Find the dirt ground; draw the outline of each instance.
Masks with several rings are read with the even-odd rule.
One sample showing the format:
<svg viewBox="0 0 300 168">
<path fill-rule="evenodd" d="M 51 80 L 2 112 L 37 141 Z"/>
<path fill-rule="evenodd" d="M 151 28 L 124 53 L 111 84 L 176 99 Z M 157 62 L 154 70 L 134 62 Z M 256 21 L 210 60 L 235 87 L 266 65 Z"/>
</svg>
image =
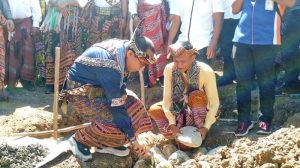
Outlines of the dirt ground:
<svg viewBox="0 0 300 168">
<path fill-rule="evenodd" d="M 237 124 L 235 92 L 235 84 L 219 88 L 219 93 L 221 105 L 220 108 L 221 116 L 219 121 L 214 124 L 209 133 L 206 140 L 203 145 L 208 151 L 219 146 L 226 146 L 221 148 L 213 155 L 206 155 L 202 152 L 195 151 L 189 154 L 196 162 L 207 161 L 211 167 L 283 167 L 287 168 L 300 167 L 300 131 L 299 127 L 300 119 L 300 99 L 294 99 L 287 97 L 280 97 L 276 98 L 273 131 L 279 130 L 268 137 L 255 135 L 257 128 L 250 132 L 246 138 L 238 139 L 232 134 Z M 12 133 L 51 130 L 53 126 L 52 115 L 53 94 L 44 94 L 43 87 L 37 87 L 36 92 L 29 92 L 21 88 L 13 90 L 9 90 L 10 98 L 10 102 L 0 102 L 0 137 L 8 137 L 14 135 Z M 47 153 L 48 149 L 39 145 L 27 146 L 16 148 L 1 142 L 0 147 L 0 167 L 31 167 L 43 158 Z M 92 162 L 82 163 L 69 152 L 64 152 L 59 157 L 43 167 L 57 167 L 57 168 L 70 167 L 132 167 L 137 160 L 134 154 L 128 157 L 121 158 L 110 155 L 96 154 Z M 148 109 L 150 105 L 161 100 L 163 88 L 158 84 L 152 88 L 146 88 L 146 106 Z M 60 114 L 59 121 L 59 128 L 81 124 L 82 118 L 74 113 L 70 113 L 66 116 Z M 154 145 L 161 147 L 167 143 L 173 143 L 167 141 L 160 135 L 150 134 L 146 134 L 147 144 Z M 255 123 L 258 118 L 259 105 L 258 96 L 258 90 L 252 92 L 253 99 L 252 110 L 252 119 Z M 129 80 L 128 88 L 139 94 L 139 81 L 137 74 L 133 74 Z M 153 131 L 157 134 L 157 128 Z M 297 127 L 291 127 L 292 124 Z"/>
</svg>

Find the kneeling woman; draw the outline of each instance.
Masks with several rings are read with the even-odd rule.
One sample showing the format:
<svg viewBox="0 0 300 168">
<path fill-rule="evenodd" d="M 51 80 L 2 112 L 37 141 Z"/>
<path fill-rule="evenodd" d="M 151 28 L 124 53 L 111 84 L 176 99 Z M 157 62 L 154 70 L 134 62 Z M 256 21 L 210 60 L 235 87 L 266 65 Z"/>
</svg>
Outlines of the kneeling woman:
<svg viewBox="0 0 300 168">
<path fill-rule="evenodd" d="M 173 62 L 167 65 L 164 71 L 165 78 L 164 82 L 163 101 L 152 105 L 149 110 L 150 117 L 154 119 L 161 133 L 168 139 L 174 139 L 179 132 L 180 134 L 180 128 L 187 126 L 194 126 L 201 134 L 200 138 L 205 139 L 206 135 L 212 124 L 216 121 L 217 113 L 219 105 L 219 101 L 214 71 L 210 67 L 204 63 L 196 61 L 195 58 L 198 51 L 188 42 L 180 42 L 182 43 L 177 43 L 170 46 L 170 53 L 173 57 Z M 183 147 L 183 145 L 179 145 L 179 147 Z"/>
</svg>

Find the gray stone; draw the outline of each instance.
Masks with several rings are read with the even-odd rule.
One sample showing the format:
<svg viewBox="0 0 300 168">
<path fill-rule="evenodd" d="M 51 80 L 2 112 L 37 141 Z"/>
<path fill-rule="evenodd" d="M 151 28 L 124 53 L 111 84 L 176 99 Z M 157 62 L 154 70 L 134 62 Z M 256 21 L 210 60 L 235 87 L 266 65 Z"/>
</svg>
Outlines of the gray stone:
<svg viewBox="0 0 300 168">
<path fill-rule="evenodd" d="M 162 147 L 162 152 L 166 158 L 169 158 L 173 153 L 177 151 L 177 147 L 173 144 L 167 144 Z"/>
<path fill-rule="evenodd" d="M 184 152 L 180 150 L 179 150 L 175 152 L 168 158 L 168 161 L 173 165 L 179 165 L 184 162 L 190 159 L 188 155 Z"/>
</svg>

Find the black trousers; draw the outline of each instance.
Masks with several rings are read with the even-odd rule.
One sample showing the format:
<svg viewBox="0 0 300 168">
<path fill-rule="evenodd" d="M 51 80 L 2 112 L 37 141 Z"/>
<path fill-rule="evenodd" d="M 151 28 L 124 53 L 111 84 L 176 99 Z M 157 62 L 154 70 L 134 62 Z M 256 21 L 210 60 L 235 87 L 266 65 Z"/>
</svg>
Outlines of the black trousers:
<svg viewBox="0 0 300 168">
<path fill-rule="evenodd" d="M 297 81 L 300 73 L 300 53 L 299 49 L 300 41 L 300 9 L 291 11 L 287 14 L 286 21 L 286 29 L 282 38 L 282 45 L 281 50 L 283 62 L 285 63 L 286 67 L 286 74 L 284 80 L 284 82 L 288 85 L 293 84 L 293 82 Z"/>
<path fill-rule="evenodd" d="M 251 93 L 252 83 L 256 75 L 259 91 L 260 109 L 263 115 L 259 118 L 262 121 L 272 122 L 271 121 L 274 115 L 274 111 L 273 109 L 275 98 L 275 58 L 278 51 L 279 47 L 275 45 L 256 45 L 242 44 L 238 43 L 234 44 L 233 55 L 236 73 L 236 79 L 237 83 L 236 92 L 237 100 L 238 116 L 238 120 L 243 122 L 247 122 L 251 121 L 250 115 L 251 109 Z"/>
<path fill-rule="evenodd" d="M 235 69 L 233 60 L 232 55 L 233 42 L 232 41 L 236 27 L 239 21 L 238 19 L 224 19 L 224 21 L 220 39 L 219 45 L 221 49 L 221 54 L 223 57 L 224 61 L 224 65 L 223 72 L 224 70 L 223 76 L 224 80 L 220 81 L 220 80 L 217 81 L 218 85 L 222 85 L 223 83 L 221 82 L 225 82 L 235 80 L 236 76 L 235 73 Z"/>
</svg>

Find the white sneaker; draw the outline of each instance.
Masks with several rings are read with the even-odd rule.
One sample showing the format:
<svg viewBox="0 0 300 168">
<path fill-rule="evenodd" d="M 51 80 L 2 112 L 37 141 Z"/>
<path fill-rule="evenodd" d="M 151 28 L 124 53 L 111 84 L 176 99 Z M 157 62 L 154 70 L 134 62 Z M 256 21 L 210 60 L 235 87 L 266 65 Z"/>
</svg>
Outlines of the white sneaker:
<svg viewBox="0 0 300 168">
<path fill-rule="evenodd" d="M 84 162 L 92 159 L 92 155 L 90 151 L 89 147 L 75 140 L 75 139 L 74 135 L 69 138 L 69 140 L 70 144 L 72 153 L 83 161 L 84 161 Z"/>
<path fill-rule="evenodd" d="M 129 155 L 130 151 L 129 149 L 123 146 L 119 146 L 121 147 L 105 148 L 96 148 L 96 152 L 101 153 L 111 154 L 117 156 L 123 157 Z"/>
</svg>

